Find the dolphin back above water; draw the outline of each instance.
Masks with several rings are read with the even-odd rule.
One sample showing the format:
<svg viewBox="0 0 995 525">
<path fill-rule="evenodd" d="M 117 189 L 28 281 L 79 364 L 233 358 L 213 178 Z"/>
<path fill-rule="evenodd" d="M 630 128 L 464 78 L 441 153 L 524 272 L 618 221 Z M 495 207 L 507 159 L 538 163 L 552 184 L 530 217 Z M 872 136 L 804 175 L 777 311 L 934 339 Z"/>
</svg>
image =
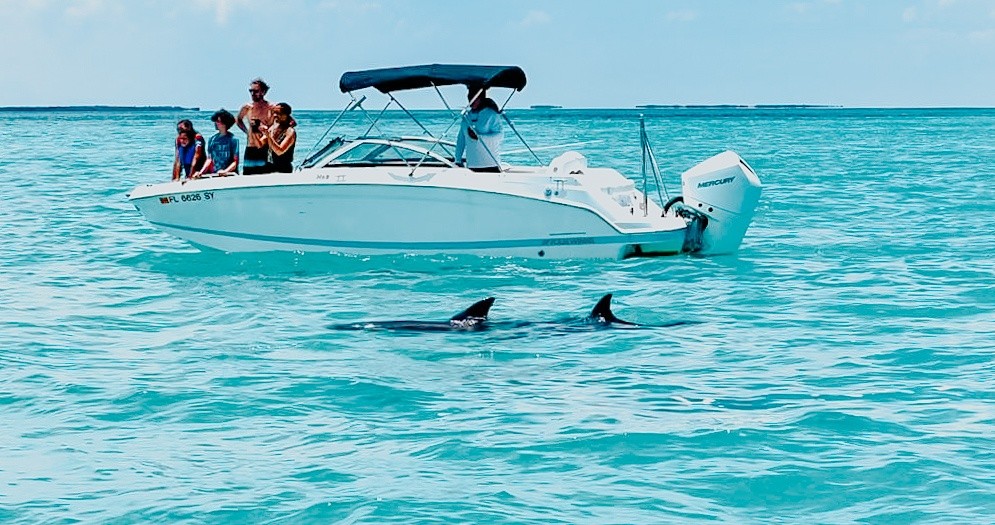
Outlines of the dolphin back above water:
<svg viewBox="0 0 995 525">
<path fill-rule="evenodd" d="M 448 321 L 427 321 L 407 320 L 377 321 L 359 322 L 350 324 L 334 325 L 331 329 L 342 330 L 375 330 L 421 332 L 458 331 L 471 331 L 484 329 L 489 311 L 495 299 L 491 296 L 475 303 L 463 311 L 455 315 Z"/>
<path fill-rule="evenodd" d="M 539 328 L 557 333 L 607 328 L 638 328 L 644 326 L 620 319 L 611 311 L 612 293 L 602 296 L 588 316 L 580 319 L 576 318 L 552 322 L 508 321 L 493 323 L 488 320 L 489 311 L 495 300 L 492 296 L 479 301 L 446 321 L 399 320 L 365 321 L 330 326 L 336 330 L 355 330 L 413 332 L 479 331 L 493 328 L 503 328 L 512 330 L 528 328 Z M 666 326 L 686 323 L 678 322 Z"/>
</svg>

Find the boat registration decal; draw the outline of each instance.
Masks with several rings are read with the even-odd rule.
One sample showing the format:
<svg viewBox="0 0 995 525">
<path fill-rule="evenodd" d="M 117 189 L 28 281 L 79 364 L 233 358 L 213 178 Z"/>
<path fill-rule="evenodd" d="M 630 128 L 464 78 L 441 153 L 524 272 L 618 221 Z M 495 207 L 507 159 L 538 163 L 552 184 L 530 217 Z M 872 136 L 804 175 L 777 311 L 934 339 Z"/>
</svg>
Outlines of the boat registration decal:
<svg viewBox="0 0 995 525">
<path fill-rule="evenodd" d="M 210 192 L 187 193 L 176 195 L 160 196 L 158 201 L 162 204 L 193 202 L 213 200 L 214 196 L 214 191 Z"/>
</svg>

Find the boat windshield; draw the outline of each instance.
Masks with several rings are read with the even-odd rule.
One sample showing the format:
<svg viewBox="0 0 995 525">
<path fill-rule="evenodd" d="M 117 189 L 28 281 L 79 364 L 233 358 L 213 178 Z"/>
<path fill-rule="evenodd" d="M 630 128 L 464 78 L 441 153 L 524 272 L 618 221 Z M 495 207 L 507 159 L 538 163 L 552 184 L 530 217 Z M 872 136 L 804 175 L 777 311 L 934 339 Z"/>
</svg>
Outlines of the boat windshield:
<svg viewBox="0 0 995 525">
<path fill-rule="evenodd" d="M 339 166 L 369 167 L 376 166 L 453 166 L 453 161 L 431 153 L 426 154 L 425 149 L 408 145 L 402 142 L 386 141 L 377 140 L 356 142 L 352 146 L 342 149 L 325 163 L 324 167 Z"/>
</svg>

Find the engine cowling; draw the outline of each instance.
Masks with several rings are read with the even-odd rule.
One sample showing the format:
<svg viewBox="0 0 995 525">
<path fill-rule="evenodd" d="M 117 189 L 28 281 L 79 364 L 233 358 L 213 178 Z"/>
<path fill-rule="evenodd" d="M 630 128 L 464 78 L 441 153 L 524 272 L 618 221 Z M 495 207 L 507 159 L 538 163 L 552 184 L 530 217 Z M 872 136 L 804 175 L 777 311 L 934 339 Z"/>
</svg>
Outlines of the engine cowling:
<svg viewBox="0 0 995 525">
<path fill-rule="evenodd" d="M 708 223 L 703 233 L 701 254 L 711 255 L 732 253 L 737 250 L 752 220 L 761 194 L 762 184 L 754 171 L 739 155 L 731 151 L 727 151 L 701 162 L 681 175 L 684 205 L 708 217 Z"/>
</svg>

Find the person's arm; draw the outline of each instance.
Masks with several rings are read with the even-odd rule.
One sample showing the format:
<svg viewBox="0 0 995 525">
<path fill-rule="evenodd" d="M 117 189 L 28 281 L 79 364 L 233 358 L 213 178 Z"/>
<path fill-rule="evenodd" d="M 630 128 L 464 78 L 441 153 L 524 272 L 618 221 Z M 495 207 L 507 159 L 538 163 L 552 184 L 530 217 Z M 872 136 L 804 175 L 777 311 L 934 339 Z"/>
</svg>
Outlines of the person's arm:
<svg viewBox="0 0 995 525">
<path fill-rule="evenodd" d="M 203 164 L 205 164 L 205 159 L 207 158 L 205 145 L 203 139 L 195 139 L 195 150 L 191 168 L 192 173 L 198 165 L 201 165 L 200 169 L 195 170 L 203 173 Z"/>
<path fill-rule="evenodd" d="M 478 135 L 491 136 L 502 132 L 502 128 L 500 115 L 495 111 L 490 109 L 481 110 L 481 117 L 478 122 L 476 131 Z"/>
<path fill-rule="evenodd" d="M 180 148 L 173 146 L 173 180 L 180 180 L 180 174 L 183 173 L 183 168 L 180 164 Z"/>
<path fill-rule="evenodd" d="M 190 178 L 200 178 L 207 174 L 211 173 L 216 170 L 216 165 L 213 156 L 206 153 L 206 148 L 201 141 L 197 141 L 197 148 L 195 151 L 195 158 L 198 151 L 204 150 L 206 159 L 200 167 L 199 169 L 193 170 Z M 214 137 L 212 137 L 210 141 L 214 142 Z"/>
<path fill-rule="evenodd" d="M 462 158 L 466 147 L 466 140 L 467 120 L 465 115 L 464 115 L 457 138 L 454 156 L 454 159 L 457 166 L 463 166 Z"/>
<path fill-rule="evenodd" d="M 291 127 L 287 129 L 282 141 L 277 141 L 275 137 L 275 132 L 274 127 L 270 127 L 265 130 L 265 135 L 274 154 L 279 155 L 283 155 L 295 143 L 296 135 L 295 129 Z"/>
<path fill-rule="evenodd" d="M 210 169 L 214 167 L 214 161 L 212 157 L 208 157 L 207 161 L 204 164 L 202 168 L 191 175 L 191 178 L 200 178 L 206 173 L 211 173 Z"/>
<path fill-rule="evenodd" d="M 236 118 L 236 124 L 244 133 L 249 134 L 248 128 L 246 127 L 245 120 L 247 116 L 249 109 L 249 105 L 244 105 L 240 110 Z"/>
<path fill-rule="evenodd" d="M 261 124 L 257 131 L 252 131 L 250 130 L 247 134 L 247 146 L 253 142 L 252 136 L 256 137 L 254 142 L 260 147 L 265 147 L 266 145 L 267 135 L 265 131 L 265 124 Z"/>
<path fill-rule="evenodd" d="M 219 172 L 225 174 L 237 174 L 238 167 L 239 163 L 239 145 L 237 139 L 233 138 L 232 140 L 233 144 L 233 161 L 224 169 Z"/>
</svg>

